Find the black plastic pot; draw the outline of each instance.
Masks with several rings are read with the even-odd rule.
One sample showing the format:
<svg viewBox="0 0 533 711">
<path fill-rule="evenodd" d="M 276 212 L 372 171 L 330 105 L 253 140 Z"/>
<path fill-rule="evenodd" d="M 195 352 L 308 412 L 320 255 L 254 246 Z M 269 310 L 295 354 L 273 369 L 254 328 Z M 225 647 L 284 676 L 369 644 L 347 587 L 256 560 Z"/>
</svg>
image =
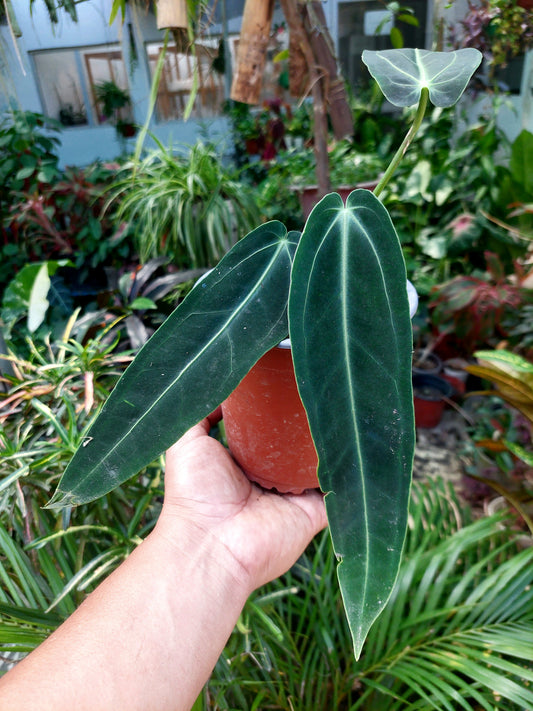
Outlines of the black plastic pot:
<svg viewBox="0 0 533 711">
<path fill-rule="evenodd" d="M 426 353 L 424 349 L 419 349 L 414 351 L 413 356 L 413 366 L 412 368 L 413 374 L 429 374 L 436 375 L 440 373 L 443 366 L 442 361 L 438 355 L 431 351 Z"/>
</svg>

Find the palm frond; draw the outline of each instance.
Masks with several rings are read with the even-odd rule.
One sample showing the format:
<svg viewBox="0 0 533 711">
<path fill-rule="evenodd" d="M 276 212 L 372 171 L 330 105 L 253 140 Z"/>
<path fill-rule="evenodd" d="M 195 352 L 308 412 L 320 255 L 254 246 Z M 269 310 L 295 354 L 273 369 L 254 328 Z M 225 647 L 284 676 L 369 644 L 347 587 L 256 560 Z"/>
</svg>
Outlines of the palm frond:
<svg viewBox="0 0 533 711">
<path fill-rule="evenodd" d="M 343 709 L 371 711 L 416 709 L 521 710 L 533 707 L 533 548 L 520 550 L 502 515 L 471 521 L 468 510 L 462 509 L 451 487 L 438 483 L 414 485 L 405 556 L 393 595 L 371 630 L 359 662 L 354 662 L 335 575 L 335 559 L 326 533 L 317 539 L 288 575 L 259 592 L 249 604 L 204 694 L 205 709 L 250 708 L 254 698 L 261 697 L 262 709 Z"/>
</svg>

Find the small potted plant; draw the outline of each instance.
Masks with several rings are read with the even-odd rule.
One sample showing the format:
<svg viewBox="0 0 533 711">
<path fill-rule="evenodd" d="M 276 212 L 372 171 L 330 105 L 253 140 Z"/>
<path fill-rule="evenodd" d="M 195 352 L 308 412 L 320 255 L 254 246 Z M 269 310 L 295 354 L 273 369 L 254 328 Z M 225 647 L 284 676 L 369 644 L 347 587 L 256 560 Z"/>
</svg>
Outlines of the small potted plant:
<svg viewBox="0 0 533 711">
<path fill-rule="evenodd" d="M 525 53 L 533 47 L 533 23 L 531 9 L 527 7 L 529 0 L 478 0 L 474 2 L 469 0 L 467 14 L 460 24 L 462 25 L 462 35 L 455 44 L 462 47 L 473 47 L 479 49 L 488 63 L 488 77 L 490 84 L 500 80 L 510 91 L 519 92 Z"/>
<path fill-rule="evenodd" d="M 458 100 L 482 56 L 472 48 L 450 53 L 405 49 L 363 53 L 363 59 L 389 101 L 402 107 L 419 103 L 414 122 L 374 193 L 362 188 L 353 192 L 344 204 L 339 194 L 327 194 L 313 210 L 302 233 L 287 231 L 281 222 L 264 223 L 238 242 L 211 272 L 202 279 L 141 350 L 125 372 L 64 473 L 50 506 L 64 506 L 89 501 L 113 489 L 158 456 L 189 428 L 226 400 L 259 360 L 289 335 L 295 377 L 318 460 L 317 484 L 324 490 L 332 542 L 339 560 L 338 574 L 357 658 L 369 628 L 387 602 L 396 579 L 405 535 L 415 437 L 412 383 L 412 335 L 405 265 L 400 244 L 388 212 L 378 197 L 420 125 L 429 99 L 437 106 L 451 106 Z"/>
<path fill-rule="evenodd" d="M 109 121 L 114 124 L 117 134 L 121 138 L 130 138 L 135 136 L 137 129 L 130 115 L 131 109 L 131 100 L 128 92 L 120 87 L 114 81 L 103 81 L 94 85 L 93 87 L 96 100 L 101 111 L 102 121 Z"/>
</svg>

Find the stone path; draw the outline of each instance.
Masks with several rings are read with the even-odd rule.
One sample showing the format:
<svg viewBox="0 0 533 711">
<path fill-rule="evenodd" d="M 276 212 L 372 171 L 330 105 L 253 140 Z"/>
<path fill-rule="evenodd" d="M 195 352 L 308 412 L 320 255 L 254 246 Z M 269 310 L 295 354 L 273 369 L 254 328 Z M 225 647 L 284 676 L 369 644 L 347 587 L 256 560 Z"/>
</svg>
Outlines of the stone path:
<svg viewBox="0 0 533 711">
<path fill-rule="evenodd" d="M 463 463 L 458 453 L 461 443 L 466 437 L 465 421 L 462 415 L 453 409 L 446 409 L 441 421 L 437 427 L 430 429 L 418 428 L 414 462 L 413 476 L 417 478 L 430 478 L 439 476 L 453 483 L 457 491 L 461 490 L 464 471 Z"/>
</svg>

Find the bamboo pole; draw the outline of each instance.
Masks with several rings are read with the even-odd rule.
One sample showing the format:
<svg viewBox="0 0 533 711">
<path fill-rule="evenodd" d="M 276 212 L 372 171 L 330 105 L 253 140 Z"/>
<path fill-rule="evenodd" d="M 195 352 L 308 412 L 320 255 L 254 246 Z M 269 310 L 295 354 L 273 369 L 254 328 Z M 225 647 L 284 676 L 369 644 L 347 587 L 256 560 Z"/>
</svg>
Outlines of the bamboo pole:
<svg viewBox="0 0 533 711">
<path fill-rule="evenodd" d="M 156 4 L 157 10 L 157 25 L 158 29 L 188 28 L 187 17 L 187 4 L 186 0 L 157 0 Z"/>
</svg>

